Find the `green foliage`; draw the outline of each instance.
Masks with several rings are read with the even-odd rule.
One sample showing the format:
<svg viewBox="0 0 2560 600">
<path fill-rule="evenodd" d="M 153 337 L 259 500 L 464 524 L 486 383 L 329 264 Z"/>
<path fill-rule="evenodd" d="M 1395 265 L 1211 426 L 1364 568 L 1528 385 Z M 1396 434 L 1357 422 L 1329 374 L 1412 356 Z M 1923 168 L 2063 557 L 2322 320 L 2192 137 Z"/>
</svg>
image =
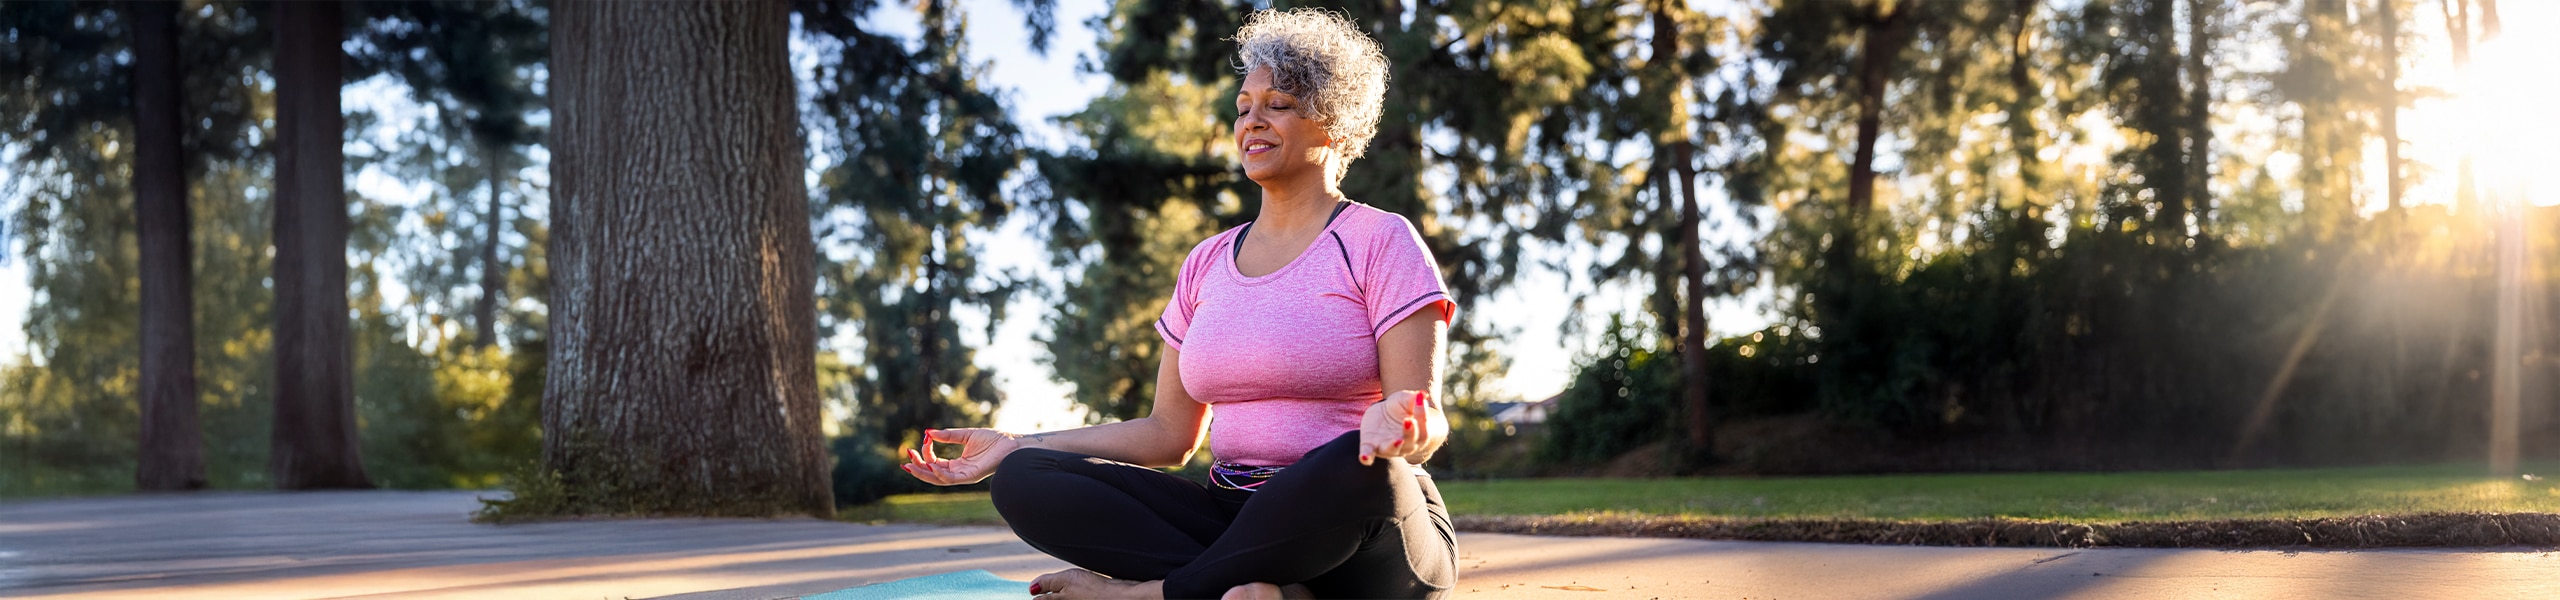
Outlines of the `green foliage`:
<svg viewBox="0 0 2560 600">
<path fill-rule="evenodd" d="M 1671 436 L 1679 420 L 1680 365 L 1678 357 L 1665 342 L 1638 323 L 1630 323 L 1625 315 L 1613 315 L 1595 351 L 1577 359 L 1575 377 L 1548 416 L 1544 445 L 1537 456 L 1549 462 L 1593 463 L 1608 460 L 1635 448 Z"/>
<path fill-rule="evenodd" d="M 882 440 L 873 432 L 860 431 L 830 440 L 828 451 L 835 461 L 831 477 L 836 504 L 840 507 L 869 505 L 891 495 L 927 492 L 932 486 L 914 478 L 899 467 L 905 461 L 893 448 L 898 446 L 898 440 Z"/>
<path fill-rule="evenodd" d="M 1202 84 L 1160 71 L 1141 81 L 1117 84 L 1081 112 L 1060 119 L 1062 125 L 1084 141 L 1062 152 L 1036 154 L 1046 194 L 1033 197 L 1035 210 L 1045 214 L 1053 262 L 1072 270 L 1057 294 L 1062 301 L 1048 319 L 1047 363 L 1060 381 L 1074 385 L 1074 399 L 1091 422 L 1111 422 L 1143 416 L 1151 409 L 1163 346 L 1155 325 L 1171 296 L 1174 281 L 1193 246 L 1219 230 L 1221 221 L 1238 221 L 1245 181 L 1227 166 L 1225 155 L 1213 149 L 1224 147 L 1230 129 L 1214 117 L 1232 103 L 1227 88 L 1232 78 L 1222 76 Z"/>
<path fill-rule="evenodd" d="M 852 363 L 854 428 L 890 432 L 983 425 L 1001 400 L 992 371 L 979 365 L 954 313 L 971 309 L 985 311 L 988 338 L 1003 319 L 1014 294 L 1031 285 L 1018 275 L 982 270 L 976 236 L 992 233 L 1014 206 L 1002 189 L 1022 161 L 1019 132 L 998 95 L 979 84 L 986 67 L 966 62 L 966 19 L 953 2 L 917 3 L 922 31 L 915 43 L 866 30 L 870 11 L 892 8 L 866 1 L 803 2 L 798 8 L 803 35 L 822 59 L 812 74 L 809 126 L 823 132 L 817 205 L 821 338 L 832 338 L 838 327 L 859 326 L 861 357 Z"/>
<path fill-rule="evenodd" d="M 136 287 L 130 189 L 130 127 L 123 67 L 112 60 L 126 37 L 111 4 L 29 2 L 0 4 L 0 25 L 13 42 L 0 52 L 0 104 L 13 107 L 0 125 L 0 146 L 11 149 L 0 205 L 7 208 L 13 253 L 27 262 L 37 299 L 25 324 L 38 354 L 0 362 L 0 446 L 12 449 L 0 464 L 0 494 L 25 495 L 129 490 L 135 450 Z M 271 164 L 261 144 L 271 138 L 264 7 L 211 1 L 181 15 L 181 42 L 186 80 L 188 196 L 193 218 L 196 355 L 208 473 L 215 488 L 265 488 L 272 388 L 269 240 Z M 353 196 L 350 291 L 358 380 L 357 401 L 366 461 L 385 485 L 420 488 L 486 487 L 507 464 L 532 456 L 540 377 L 540 340 L 518 340 L 516 352 L 466 352 L 450 344 L 412 344 L 412 307 L 386 304 L 386 282 L 415 274 L 402 268 L 439 249 L 412 243 L 400 226 L 404 208 Z M 540 229 L 532 227 L 528 255 L 539 263 Z M 412 302 L 425 284 L 409 278 Z M 518 317 L 538 333 L 539 316 Z"/>
</svg>

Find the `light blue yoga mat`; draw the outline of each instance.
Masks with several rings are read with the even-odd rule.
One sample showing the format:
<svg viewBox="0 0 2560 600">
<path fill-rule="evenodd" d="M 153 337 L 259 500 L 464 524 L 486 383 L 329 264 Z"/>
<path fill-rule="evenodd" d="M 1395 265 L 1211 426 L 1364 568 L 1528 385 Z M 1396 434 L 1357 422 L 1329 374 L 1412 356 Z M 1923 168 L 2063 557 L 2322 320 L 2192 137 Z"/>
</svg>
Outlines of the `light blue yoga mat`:
<svg viewBox="0 0 2560 600">
<path fill-rule="evenodd" d="M 898 580 L 807 596 L 802 600 L 883 600 L 924 598 L 962 600 L 1027 600 L 1029 582 L 1003 579 L 985 570 L 972 570 Z"/>
</svg>

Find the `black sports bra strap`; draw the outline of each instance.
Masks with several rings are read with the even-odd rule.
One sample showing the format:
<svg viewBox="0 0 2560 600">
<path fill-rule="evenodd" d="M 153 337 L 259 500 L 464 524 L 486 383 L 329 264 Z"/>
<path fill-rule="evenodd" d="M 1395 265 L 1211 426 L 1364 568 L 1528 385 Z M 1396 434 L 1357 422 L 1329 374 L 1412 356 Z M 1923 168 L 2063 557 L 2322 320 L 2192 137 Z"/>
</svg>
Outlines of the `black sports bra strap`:
<svg viewBox="0 0 2560 600">
<path fill-rule="evenodd" d="M 1250 232 L 1253 222 L 1247 222 L 1239 231 L 1233 244 L 1233 248 L 1231 252 L 1231 260 L 1240 262 L 1240 256 L 1244 241 Z M 1352 202 L 1346 200 L 1337 201 L 1337 206 L 1330 214 L 1326 222 L 1328 226 L 1344 212 Z"/>
</svg>

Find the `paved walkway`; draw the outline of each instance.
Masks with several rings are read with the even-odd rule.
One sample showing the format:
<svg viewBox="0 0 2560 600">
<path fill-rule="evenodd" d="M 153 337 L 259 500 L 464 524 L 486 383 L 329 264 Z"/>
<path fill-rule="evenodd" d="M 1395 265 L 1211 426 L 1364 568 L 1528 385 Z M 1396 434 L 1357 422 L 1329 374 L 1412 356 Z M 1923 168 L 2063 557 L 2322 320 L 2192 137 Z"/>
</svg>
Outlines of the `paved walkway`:
<svg viewBox="0 0 2560 600">
<path fill-rule="evenodd" d="M 474 492 L 216 493 L 0 503 L 0 598 L 307 598 L 361 596 L 509 598 L 788 598 L 869 583 L 957 570 L 985 569 L 1021 580 L 1066 566 L 1031 550 L 1002 528 L 857 525 L 813 520 L 619 520 L 492 526 L 468 524 Z M 1960 599 L 1965 598 L 2560 598 L 2560 554 L 2527 550 L 2314 552 L 2163 550 L 1968 549 L 1464 534 L 1461 597 L 1526 598 Z"/>
</svg>

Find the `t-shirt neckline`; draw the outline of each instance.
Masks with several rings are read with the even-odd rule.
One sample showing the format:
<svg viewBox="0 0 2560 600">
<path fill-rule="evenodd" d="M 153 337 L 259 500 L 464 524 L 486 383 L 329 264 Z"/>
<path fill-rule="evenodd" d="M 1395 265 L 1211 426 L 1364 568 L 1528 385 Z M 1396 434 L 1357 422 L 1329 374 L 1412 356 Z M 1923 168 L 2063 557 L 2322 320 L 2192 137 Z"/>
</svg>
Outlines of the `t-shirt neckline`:
<svg viewBox="0 0 2560 600">
<path fill-rule="evenodd" d="M 1274 280 L 1296 268 L 1299 264 L 1306 261 L 1306 256 L 1314 253 L 1315 247 L 1343 221 L 1342 217 L 1356 202 L 1344 198 L 1338 205 L 1313 240 L 1287 263 L 1271 272 L 1261 276 L 1248 276 L 1241 272 L 1240 256 L 1241 246 L 1253 223 L 1249 222 L 1240 227 L 1233 241 L 1235 248 L 1228 263 L 1227 274 L 1245 284 L 1259 284 Z"/>
</svg>

